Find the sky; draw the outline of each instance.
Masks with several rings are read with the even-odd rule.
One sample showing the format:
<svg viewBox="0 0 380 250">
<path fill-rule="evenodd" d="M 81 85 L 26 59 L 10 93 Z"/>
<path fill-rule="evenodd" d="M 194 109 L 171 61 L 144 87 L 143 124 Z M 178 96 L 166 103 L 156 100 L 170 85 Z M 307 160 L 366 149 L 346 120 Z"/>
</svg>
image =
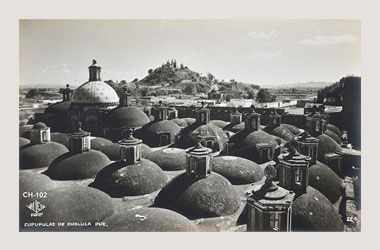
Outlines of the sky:
<svg viewBox="0 0 380 250">
<path fill-rule="evenodd" d="M 228 81 L 232 79 L 242 82 L 263 85 L 276 85 L 314 81 L 335 82 L 347 75 L 361 75 L 361 25 L 359 20 L 204 20 L 43 20 L 19 20 L 19 85 L 52 84 L 62 87 L 67 84 L 78 86 L 88 80 L 88 68 L 94 58 L 102 68 L 102 80 L 131 81 L 136 78 L 141 79 L 146 76 L 149 69 L 155 69 L 168 60 L 174 59 L 195 71 L 204 74 L 211 73 L 218 79 Z"/>
</svg>

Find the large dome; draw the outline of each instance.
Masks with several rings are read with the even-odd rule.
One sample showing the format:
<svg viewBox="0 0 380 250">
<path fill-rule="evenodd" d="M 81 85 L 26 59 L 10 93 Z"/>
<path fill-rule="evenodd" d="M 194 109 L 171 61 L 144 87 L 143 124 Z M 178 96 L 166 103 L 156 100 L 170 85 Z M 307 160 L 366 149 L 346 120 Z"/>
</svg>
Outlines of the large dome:
<svg viewBox="0 0 380 250">
<path fill-rule="evenodd" d="M 72 104 L 85 104 L 89 105 L 104 104 L 113 104 L 118 105 L 119 101 L 119 97 L 113 88 L 104 82 L 102 81 L 90 81 L 83 84 L 75 90 L 72 99 Z"/>
<path fill-rule="evenodd" d="M 132 106 L 127 106 L 129 107 L 118 107 L 110 111 L 105 118 L 105 122 L 108 128 L 118 128 L 123 127 L 136 128 L 141 127 L 146 124 L 150 122 L 150 121 L 147 115 L 141 110 L 137 108 Z"/>
</svg>

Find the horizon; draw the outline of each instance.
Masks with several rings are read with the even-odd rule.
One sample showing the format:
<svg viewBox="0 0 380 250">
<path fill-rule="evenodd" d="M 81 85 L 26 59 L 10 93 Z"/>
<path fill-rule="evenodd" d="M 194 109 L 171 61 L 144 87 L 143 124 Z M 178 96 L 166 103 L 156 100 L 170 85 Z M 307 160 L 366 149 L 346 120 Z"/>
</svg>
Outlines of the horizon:
<svg viewBox="0 0 380 250">
<path fill-rule="evenodd" d="M 313 82 L 324 82 L 333 83 L 348 75 L 361 76 L 360 66 L 361 62 L 361 41 L 360 20 L 132 20 L 20 20 L 19 47 L 20 57 L 19 86 L 52 85 L 59 87 L 68 83 L 73 86 L 79 86 L 88 80 L 88 68 L 91 64 L 92 59 L 96 59 L 102 68 L 102 80 L 125 81 L 130 82 L 136 78 L 141 79 L 148 75 L 148 70 L 157 68 L 169 59 L 176 59 L 178 64 L 182 63 L 190 69 L 204 75 L 210 73 L 220 80 L 228 81 L 232 79 L 241 82 L 263 86 Z"/>
</svg>

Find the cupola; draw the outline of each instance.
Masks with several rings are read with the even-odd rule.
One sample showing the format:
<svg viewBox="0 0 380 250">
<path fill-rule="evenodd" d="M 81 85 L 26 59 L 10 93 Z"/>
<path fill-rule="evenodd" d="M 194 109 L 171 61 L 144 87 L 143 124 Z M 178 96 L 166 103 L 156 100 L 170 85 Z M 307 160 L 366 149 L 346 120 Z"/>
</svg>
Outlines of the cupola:
<svg viewBox="0 0 380 250">
<path fill-rule="evenodd" d="M 278 114 L 276 110 L 275 110 L 271 112 L 269 116 L 269 126 L 272 127 L 277 127 L 281 125 L 281 115 Z"/>
<path fill-rule="evenodd" d="M 312 159 L 310 161 L 311 165 L 315 164 L 317 160 L 318 156 L 318 144 L 319 140 L 317 138 L 313 137 L 306 131 L 305 132 L 295 138 L 296 145 L 295 145 L 298 152 L 306 156 L 308 156 Z"/>
<path fill-rule="evenodd" d="M 230 118 L 231 126 L 233 126 L 241 123 L 242 121 L 242 113 L 240 113 L 235 107 L 233 111 L 230 115 Z"/>
<path fill-rule="evenodd" d="M 210 119 L 210 109 L 207 109 L 204 102 L 202 102 L 202 106 L 201 109 L 198 110 L 196 114 L 196 120 L 197 124 L 201 125 L 205 125 L 209 123 Z"/>
<path fill-rule="evenodd" d="M 285 231 L 289 232 L 291 229 L 292 204 L 295 196 L 295 193 L 278 186 L 273 181 L 277 174 L 276 170 L 273 165 L 269 165 L 265 168 L 264 173 L 266 179 L 264 184 L 254 184 L 246 191 L 247 199 L 247 231 Z"/>
<path fill-rule="evenodd" d="M 245 129 L 248 131 L 252 131 L 250 132 L 257 131 L 259 129 L 260 123 L 260 119 L 261 115 L 260 114 L 255 112 L 254 107 L 255 106 L 251 107 L 252 111 L 246 118 L 245 123 Z"/>
<path fill-rule="evenodd" d="M 101 67 L 96 65 L 97 64 L 96 60 L 93 60 L 93 61 L 92 65 L 88 67 L 89 69 L 89 81 L 101 81 L 100 73 L 101 71 Z"/>
<path fill-rule="evenodd" d="M 168 111 L 168 119 L 174 119 L 178 118 L 178 110 L 173 106 L 169 108 Z"/>
<path fill-rule="evenodd" d="M 186 161 L 187 163 L 186 168 L 186 172 L 188 175 L 192 175 L 199 179 L 208 177 L 212 172 L 212 154 L 213 150 L 209 148 L 202 146 L 201 142 L 201 138 L 199 135 L 197 138 L 197 144 L 196 146 L 191 148 L 186 151 Z"/>
<path fill-rule="evenodd" d="M 70 152 L 75 153 L 81 153 L 85 151 L 89 151 L 91 149 L 91 145 L 90 141 L 91 141 L 90 137 L 91 137 L 89 132 L 83 131 L 81 128 L 83 123 L 79 122 L 77 124 L 77 128 L 76 132 L 69 134 L 69 146 Z"/>
<path fill-rule="evenodd" d="M 50 137 L 50 127 L 47 127 L 44 123 L 40 122 L 39 122 L 35 124 L 29 132 L 30 134 L 30 140 L 32 144 L 38 144 L 50 142 L 51 138 Z"/>
<path fill-rule="evenodd" d="M 316 137 L 322 134 L 323 134 L 326 129 L 327 122 L 326 117 L 319 112 L 316 112 L 311 115 L 306 117 L 306 126 L 308 131 L 311 135 Z"/>
<path fill-rule="evenodd" d="M 62 93 L 63 97 L 63 101 L 71 101 L 73 92 L 72 88 L 71 90 L 68 83 L 66 86 L 66 90 L 65 88 Z"/>
<path fill-rule="evenodd" d="M 119 106 L 122 107 L 126 107 L 131 106 L 132 99 L 132 95 L 129 93 L 125 91 L 120 95 L 120 97 Z"/>
<path fill-rule="evenodd" d="M 152 109 L 153 113 L 153 115 L 155 119 L 154 121 L 162 121 L 167 120 L 168 115 L 168 111 L 166 107 L 164 107 L 162 101 L 159 101 L 159 105 L 155 107 Z"/>
<path fill-rule="evenodd" d="M 120 141 L 119 140 L 120 150 L 120 159 L 128 164 L 134 164 L 138 163 L 141 159 L 141 148 L 142 140 L 134 138 L 132 135 L 132 129 L 127 129 L 126 132 L 126 138 Z"/>
</svg>

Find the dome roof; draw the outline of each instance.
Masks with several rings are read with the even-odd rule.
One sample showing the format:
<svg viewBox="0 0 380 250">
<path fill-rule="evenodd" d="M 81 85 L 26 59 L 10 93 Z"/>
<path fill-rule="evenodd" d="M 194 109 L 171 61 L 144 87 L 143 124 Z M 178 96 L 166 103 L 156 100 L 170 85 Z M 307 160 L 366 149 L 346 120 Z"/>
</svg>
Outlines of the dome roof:
<svg viewBox="0 0 380 250">
<path fill-rule="evenodd" d="M 104 220 L 108 226 L 107 230 L 112 231 L 137 232 L 189 232 L 196 231 L 196 225 L 191 221 L 185 217 L 177 213 L 167 209 L 150 207 L 146 208 L 141 208 L 123 212 L 114 215 Z"/>
<path fill-rule="evenodd" d="M 218 173 L 228 179 L 231 183 L 235 185 L 239 185 L 257 182 L 261 180 L 264 176 L 264 172 L 262 168 L 254 162 L 241 157 L 229 156 L 220 156 L 212 158 L 212 170 Z"/>
<path fill-rule="evenodd" d="M 33 129 L 46 129 L 47 128 L 46 124 L 41 122 L 37 122 L 32 128 Z"/>
<path fill-rule="evenodd" d="M 50 134 L 51 140 L 52 141 L 57 142 L 55 143 L 59 143 L 67 147 L 68 149 L 69 147 L 69 134 L 65 133 L 57 132 L 55 132 Z"/>
<path fill-rule="evenodd" d="M 123 161 L 117 161 L 107 166 L 98 173 L 94 181 L 90 186 L 99 189 L 113 197 L 133 196 L 147 194 L 151 193 L 160 189 L 168 182 L 168 178 L 162 170 L 154 163 L 145 159 L 141 159 L 138 163 L 130 165 Z"/>
<path fill-rule="evenodd" d="M 325 197 L 329 199 L 329 201 L 333 204 L 338 201 L 338 200 L 342 195 L 342 185 L 343 185 L 342 181 L 334 171 L 326 165 L 322 163 L 317 161 L 317 163 L 309 167 L 309 185 L 321 192 Z"/>
<path fill-rule="evenodd" d="M 102 147 L 101 152 L 103 152 L 111 161 L 115 161 L 120 160 L 120 144 L 118 143 L 111 143 L 113 144 L 106 145 Z M 142 143 L 141 146 L 141 157 L 144 158 L 152 152 L 152 149 L 148 146 L 146 144 Z"/>
<path fill-rule="evenodd" d="M 68 149 L 64 145 L 54 142 L 49 142 L 41 144 L 36 144 L 32 145 L 32 144 L 26 146 L 20 150 L 20 169 L 26 169 L 45 168 L 49 166 L 53 161 L 55 159 L 59 156 L 63 154 L 68 152 Z"/>
<path fill-rule="evenodd" d="M 71 101 L 61 101 L 63 102 L 58 102 L 49 106 L 45 109 L 44 113 L 60 113 L 67 112 L 70 107 L 71 103 Z"/>
<path fill-rule="evenodd" d="M 110 128 L 116 128 L 125 127 L 134 128 L 138 128 L 150 122 L 149 117 L 141 110 L 135 107 L 131 106 L 122 106 L 111 110 L 105 117 L 105 122 L 107 127 Z"/>
<path fill-rule="evenodd" d="M 330 137 L 327 135 L 323 134 L 319 136 L 318 137 L 319 140 L 318 145 L 318 160 L 323 162 L 324 160 L 324 155 L 326 154 L 333 153 L 337 153 L 339 154 L 342 150 L 340 146 Z"/>
<path fill-rule="evenodd" d="M 31 130 L 33 126 L 34 125 L 22 125 L 24 126 L 19 126 L 19 136 L 25 138 L 30 139 L 29 132 L 29 130 Z"/>
<path fill-rule="evenodd" d="M 185 168 L 186 164 L 186 152 L 184 149 L 174 148 L 164 148 L 166 149 L 161 149 L 153 152 L 146 157 L 146 159 L 148 159 L 155 163 L 162 169 L 166 171 L 170 171 L 181 170 Z"/>
<path fill-rule="evenodd" d="M 103 153 L 96 150 L 90 150 L 77 154 L 67 153 L 59 157 L 52 162 L 49 167 L 44 173 L 53 179 L 58 180 L 77 180 L 91 178 L 95 177 L 98 172 L 103 168 L 111 163 L 108 157 Z"/>
<path fill-rule="evenodd" d="M 20 227 L 24 227 L 24 223 L 44 223 L 48 224 L 55 223 L 55 226 L 49 227 L 45 226 L 39 227 L 26 227 L 21 230 L 26 231 L 59 231 L 88 231 L 93 230 L 94 223 L 101 221 L 114 214 L 114 207 L 111 198 L 105 193 L 95 189 L 73 184 L 72 186 L 49 190 L 47 197 L 38 201 L 45 206 L 42 217 L 31 217 L 31 210 L 26 206 L 36 201 L 35 198 L 28 198 L 20 200 Z M 69 223 L 78 223 L 79 226 L 67 226 Z M 66 224 L 66 226 L 57 226 L 58 221 Z M 85 227 L 86 223 L 91 223 L 91 227 Z M 80 226 L 80 222 L 84 226 Z"/>
<path fill-rule="evenodd" d="M 334 132 L 328 129 L 326 129 L 324 133 L 333 139 L 338 145 L 342 145 L 343 144 L 341 138 Z"/>
<path fill-rule="evenodd" d="M 169 120 L 177 124 L 178 126 L 182 127 L 186 127 L 188 126 L 188 122 L 187 124 L 186 120 L 180 118 L 177 118 Z"/>
<path fill-rule="evenodd" d="M 19 137 L 19 146 L 20 148 L 31 143 L 32 142 L 28 139 L 21 137 Z"/>
<path fill-rule="evenodd" d="M 85 104 L 89 105 L 104 104 L 110 104 L 119 105 L 119 98 L 117 94 L 113 88 L 105 82 L 101 81 L 90 81 L 83 84 L 76 89 L 72 97 L 72 104 Z"/>
<path fill-rule="evenodd" d="M 280 127 L 281 126 L 287 128 L 289 131 L 295 135 L 297 135 L 301 133 L 302 131 L 300 129 L 293 125 L 284 123 L 281 123 Z"/>
<path fill-rule="evenodd" d="M 164 120 L 162 121 L 153 121 L 145 125 L 140 129 L 136 131 L 136 137 L 142 139 L 144 143 L 150 146 L 154 146 L 157 144 L 155 135 L 158 133 L 165 132 L 170 133 L 170 143 L 174 143 L 176 135 L 181 131 L 181 127 L 180 127 L 175 123 L 170 120 Z"/>
<path fill-rule="evenodd" d="M 228 122 L 221 120 L 210 120 L 210 123 L 215 125 L 222 129 L 228 125 L 229 124 L 231 123 L 229 122 Z"/>
<path fill-rule="evenodd" d="M 333 206 L 327 198 L 321 193 L 317 190 L 310 186 L 309 186 L 306 193 L 299 196 L 294 202 L 292 206 L 292 231 L 344 231 L 344 225 L 339 215 Z"/>
<path fill-rule="evenodd" d="M 277 127 L 276 127 L 270 131 L 270 134 L 277 136 L 281 138 L 286 141 L 290 141 L 288 140 L 294 139 L 295 136 L 294 135 L 288 128 L 281 125 Z"/>
<path fill-rule="evenodd" d="M 343 134 L 342 131 L 337 127 L 331 124 L 327 124 L 326 126 L 326 130 L 327 129 L 333 132 L 339 136 L 340 138 Z"/>
<path fill-rule="evenodd" d="M 153 206 L 156 207 L 167 208 L 182 214 L 190 219 L 224 216 L 234 214 L 239 209 L 242 204 L 239 194 L 228 180 L 222 176 L 214 172 L 206 178 L 201 179 L 197 179 L 193 176 L 186 173 L 176 176 L 162 189 L 156 197 Z"/>
<path fill-rule="evenodd" d="M 48 176 L 38 173 L 22 171 L 20 171 L 19 174 L 19 189 L 20 199 L 24 199 L 22 197 L 22 193 L 25 192 L 45 192 L 56 187 L 56 185 Z"/>
<path fill-rule="evenodd" d="M 188 125 L 190 125 L 196 122 L 196 119 L 194 118 L 184 117 L 186 118 L 181 118 L 186 121 Z"/>
<path fill-rule="evenodd" d="M 101 151 L 103 147 L 107 145 L 111 145 L 113 142 L 110 140 L 100 137 L 95 137 L 97 138 L 92 138 L 90 144 L 91 142 L 91 149 L 92 149 L 96 150 Z"/>
</svg>

